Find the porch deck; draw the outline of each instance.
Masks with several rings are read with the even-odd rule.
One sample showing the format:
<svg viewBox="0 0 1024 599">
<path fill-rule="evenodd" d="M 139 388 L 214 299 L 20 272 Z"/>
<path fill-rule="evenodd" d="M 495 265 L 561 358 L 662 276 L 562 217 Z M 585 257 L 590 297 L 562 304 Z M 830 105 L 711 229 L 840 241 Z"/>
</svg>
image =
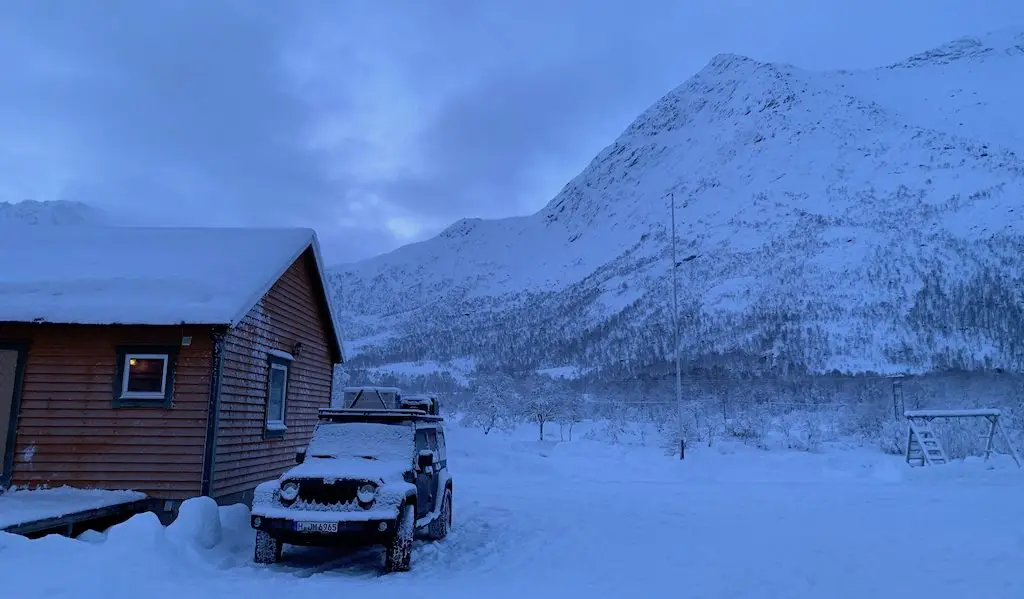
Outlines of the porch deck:
<svg viewBox="0 0 1024 599">
<path fill-rule="evenodd" d="M 50 489 L 28 490 L 12 490 L 0 494 L 0 531 L 32 537 L 53 533 L 71 536 L 88 528 L 99 526 L 105 527 L 124 520 L 135 514 L 149 509 L 150 500 L 144 493 L 133 491 L 113 491 L 61 487 Z"/>
</svg>

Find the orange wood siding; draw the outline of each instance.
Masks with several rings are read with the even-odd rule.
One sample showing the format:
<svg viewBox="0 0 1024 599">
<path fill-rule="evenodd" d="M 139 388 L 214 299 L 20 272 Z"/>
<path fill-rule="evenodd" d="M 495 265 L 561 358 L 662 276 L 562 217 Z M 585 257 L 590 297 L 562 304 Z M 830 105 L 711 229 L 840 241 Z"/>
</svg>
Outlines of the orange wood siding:
<svg viewBox="0 0 1024 599">
<path fill-rule="evenodd" d="M 307 444 L 317 420 L 317 409 L 330 406 L 333 367 L 327 330 L 327 316 L 318 302 L 315 262 L 309 250 L 298 259 L 242 321 L 226 336 L 212 495 L 220 497 L 249 491 L 261 482 L 275 477 L 294 464 L 295 452 Z M 301 352 L 291 364 L 285 401 L 287 431 L 281 439 L 264 439 L 269 349 L 292 353 L 296 342 L 303 344 Z"/>
<path fill-rule="evenodd" d="M 202 327 L 171 327 L 28 325 L 0 323 L 0 340 L 28 341 L 30 345 L 26 362 L 16 442 L 13 485 L 31 487 L 68 485 L 84 488 L 133 489 L 163 499 L 182 499 L 199 494 L 210 389 L 212 344 L 209 329 Z M 117 366 L 117 345 L 153 345 L 179 346 L 174 378 L 172 408 L 113 407 L 113 383 Z M 191 346 L 179 347 L 184 334 L 193 337 Z"/>
</svg>

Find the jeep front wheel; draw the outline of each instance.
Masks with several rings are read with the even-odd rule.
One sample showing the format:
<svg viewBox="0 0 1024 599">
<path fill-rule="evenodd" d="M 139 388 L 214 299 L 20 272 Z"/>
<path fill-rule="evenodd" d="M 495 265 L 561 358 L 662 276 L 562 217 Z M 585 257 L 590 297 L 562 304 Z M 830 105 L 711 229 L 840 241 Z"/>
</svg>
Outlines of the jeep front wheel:
<svg viewBox="0 0 1024 599">
<path fill-rule="evenodd" d="M 257 531 L 254 555 L 254 562 L 258 564 L 272 564 L 276 563 L 280 560 L 283 549 L 283 544 L 268 533 L 264 531 Z"/>
<path fill-rule="evenodd" d="M 411 557 L 413 540 L 415 528 L 415 505 L 407 504 L 402 507 L 397 520 L 395 532 L 389 540 L 385 553 L 385 573 L 402 572 L 409 571 L 411 566 Z"/>
<path fill-rule="evenodd" d="M 452 520 L 452 490 L 446 487 L 443 497 L 440 511 L 437 517 L 428 524 L 428 535 L 431 540 L 441 540 L 446 538 L 451 528 Z"/>
</svg>

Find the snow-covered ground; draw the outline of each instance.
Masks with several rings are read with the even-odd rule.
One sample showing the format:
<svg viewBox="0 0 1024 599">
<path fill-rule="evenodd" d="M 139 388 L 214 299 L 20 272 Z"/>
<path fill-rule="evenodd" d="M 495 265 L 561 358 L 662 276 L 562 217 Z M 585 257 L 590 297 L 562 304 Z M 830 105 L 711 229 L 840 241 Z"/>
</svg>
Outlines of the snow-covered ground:
<svg viewBox="0 0 1024 599">
<path fill-rule="evenodd" d="M 455 478 L 455 531 L 441 543 L 417 543 L 412 572 L 380 577 L 376 549 L 347 554 L 328 550 L 287 549 L 283 564 L 267 567 L 250 564 L 253 538 L 243 506 L 220 509 L 220 531 L 200 502 L 168 530 L 144 514 L 103 534 L 89 534 L 79 540 L 53 537 L 32 541 L 0 533 L 0 574 L 5 596 L 29 599 L 40 597 L 260 598 L 344 596 L 402 597 L 414 587 L 443 597 L 646 597 L 665 596 L 749 598 L 984 597 L 988 599 L 1024 597 L 1024 577 L 1019 569 L 1024 550 L 1024 472 L 999 460 L 991 470 L 979 461 L 915 471 L 872 448 L 835 450 L 825 453 L 769 452 L 733 445 L 693 448 L 682 463 L 653 448 L 608 445 L 592 441 L 537 444 L 529 427 L 511 438 L 452 426 L 449 431 L 450 464 Z"/>
</svg>

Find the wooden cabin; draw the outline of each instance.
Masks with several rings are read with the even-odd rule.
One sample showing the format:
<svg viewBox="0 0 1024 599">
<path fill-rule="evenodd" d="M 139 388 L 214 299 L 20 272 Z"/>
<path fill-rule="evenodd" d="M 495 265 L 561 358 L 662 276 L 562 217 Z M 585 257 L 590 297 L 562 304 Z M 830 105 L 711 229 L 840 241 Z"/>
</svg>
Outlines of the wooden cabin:
<svg viewBox="0 0 1024 599">
<path fill-rule="evenodd" d="M 173 511 L 183 499 L 206 494 L 221 503 L 250 502 L 253 488 L 293 465 L 296 450 L 306 445 L 317 420 L 317 409 L 330 406 L 333 367 L 344 360 L 337 316 L 332 309 L 317 237 L 311 229 L 172 228 L 19 226 L 0 228 L 0 490 L 6 488 L 71 487 L 138 490 L 157 500 L 158 509 Z"/>
</svg>

